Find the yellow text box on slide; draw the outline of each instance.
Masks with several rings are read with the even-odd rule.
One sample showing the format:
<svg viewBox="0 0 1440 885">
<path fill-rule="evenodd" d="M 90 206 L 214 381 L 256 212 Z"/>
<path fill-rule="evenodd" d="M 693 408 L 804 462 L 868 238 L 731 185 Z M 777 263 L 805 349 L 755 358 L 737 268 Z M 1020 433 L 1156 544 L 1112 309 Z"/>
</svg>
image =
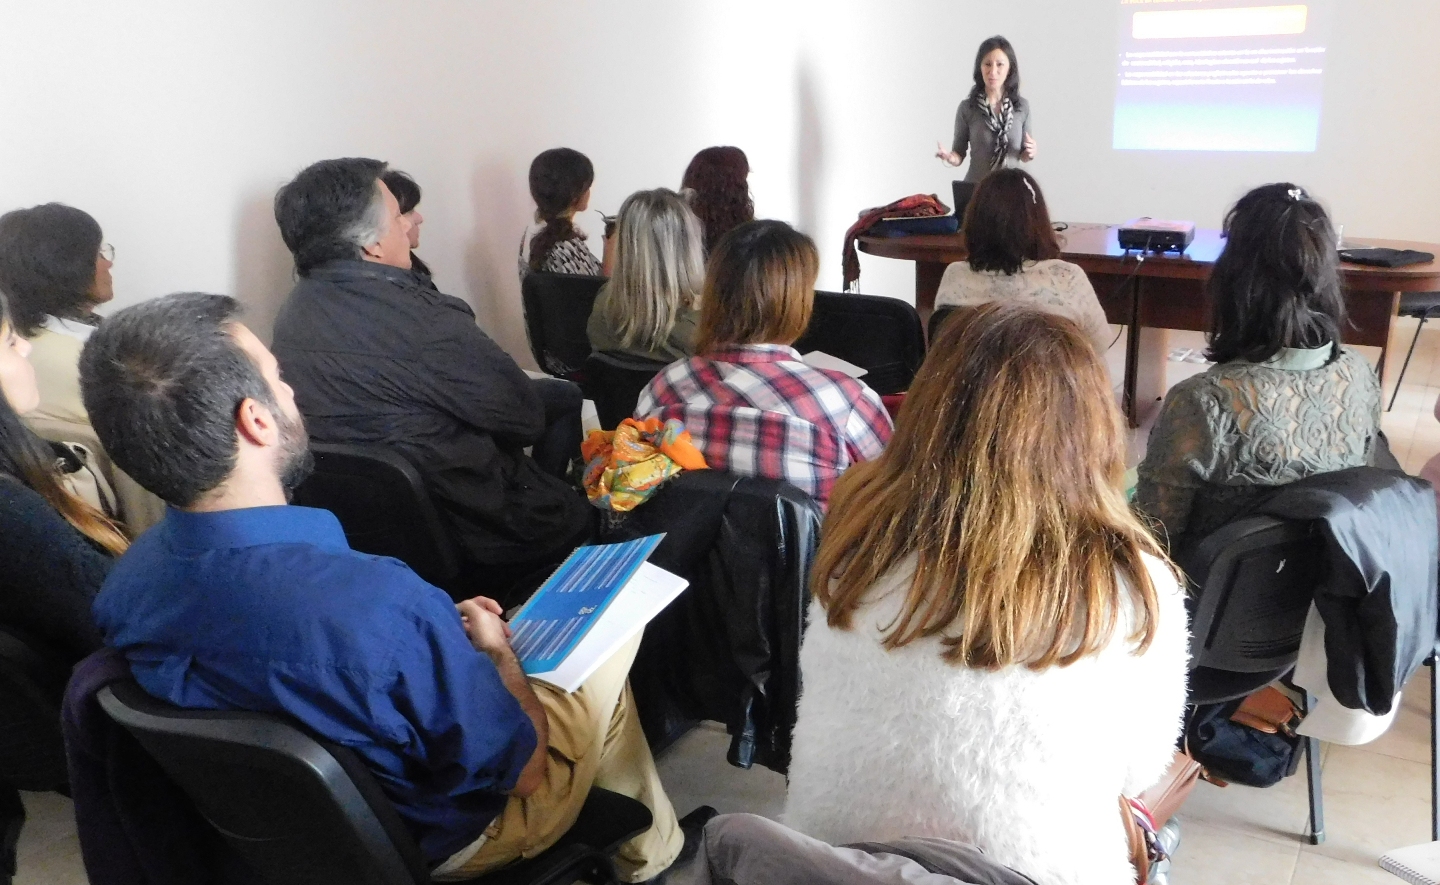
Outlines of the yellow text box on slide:
<svg viewBox="0 0 1440 885">
<path fill-rule="evenodd" d="M 1137 12 L 1133 15 L 1132 28 L 1133 37 L 1140 40 L 1157 39 L 1247 37 L 1293 35 L 1303 34 L 1306 30 L 1308 5 L 1299 4 L 1245 8 Z"/>
</svg>

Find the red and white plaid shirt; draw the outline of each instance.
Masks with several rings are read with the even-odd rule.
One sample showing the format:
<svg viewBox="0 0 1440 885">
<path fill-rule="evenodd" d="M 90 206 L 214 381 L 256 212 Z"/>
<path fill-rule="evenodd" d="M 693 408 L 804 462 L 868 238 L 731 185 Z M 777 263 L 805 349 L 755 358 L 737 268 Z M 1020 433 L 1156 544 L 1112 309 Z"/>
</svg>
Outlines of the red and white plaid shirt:
<svg viewBox="0 0 1440 885">
<path fill-rule="evenodd" d="M 743 475 L 785 480 L 811 495 L 824 507 L 836 478 L 852 463 L 877 458 L 890 438 L 894 427 L 878 395 L 863 383 L 840 372 L 807 366 L 793 347 L 761 344 L 739 346 L 673 363 L 651 381 L 638 400 L 635 416 L 682 420 L 710 467 Z"/>
</svg>

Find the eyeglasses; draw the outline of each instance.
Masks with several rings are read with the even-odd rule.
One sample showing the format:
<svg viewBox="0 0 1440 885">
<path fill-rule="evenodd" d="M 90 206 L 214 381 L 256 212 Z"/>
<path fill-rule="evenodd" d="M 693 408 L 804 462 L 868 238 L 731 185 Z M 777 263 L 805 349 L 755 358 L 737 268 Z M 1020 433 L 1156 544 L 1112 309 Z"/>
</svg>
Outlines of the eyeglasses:
<svg viewBox="0 0 1440 885">
<path fill-rule="evenodd" d="M 115 250 L 114 246 L 108 243 L 101 244 L 98 255 L 108 261 L 113 262 L 115 258 Z"/>
</svg>

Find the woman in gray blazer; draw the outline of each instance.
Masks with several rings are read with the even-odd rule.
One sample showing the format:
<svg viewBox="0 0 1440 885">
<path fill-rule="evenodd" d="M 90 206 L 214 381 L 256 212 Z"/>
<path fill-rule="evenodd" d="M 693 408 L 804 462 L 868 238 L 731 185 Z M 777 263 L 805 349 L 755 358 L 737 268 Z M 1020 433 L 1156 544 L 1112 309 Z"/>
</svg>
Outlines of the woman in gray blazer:
<svg viewBox="0 0 1440 885">
<path fill-rule="evenodd" d="M 968 96 L 957 109 L 953 141 L 950 151 L 938 143 L 936 156 L 948 165 L 958 167 L 969 154 L 971 160 L 965 181 L 977 182 L 996 169 L 1011 168 L 1035 158 L 1036 145 L 1031 132 L 1031 112 L 1028 102 L 1019 95 L 1020 79 L 1015 53 L 1009 41 L 1001 35 L 983 41 L 977 52 L 973 73 L 974 84 Z"/>
</svg>

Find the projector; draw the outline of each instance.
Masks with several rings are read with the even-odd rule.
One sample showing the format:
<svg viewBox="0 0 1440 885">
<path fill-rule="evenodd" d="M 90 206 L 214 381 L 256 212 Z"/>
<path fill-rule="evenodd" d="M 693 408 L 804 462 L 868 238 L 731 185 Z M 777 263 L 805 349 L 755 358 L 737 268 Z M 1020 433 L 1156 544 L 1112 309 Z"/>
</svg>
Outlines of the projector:
<svg viewBox="0 0 1440 885">
<path fill-rule="evenodd" d="M 1182 254 L 1194 238 L 1195 226 L 1192 222 L 1158 220 L 1147 217 L 1130 220 L 1118 228 L 1118 244 L 1122 249 L 1155 252 L 1174 251 Z"/>
</svg>

